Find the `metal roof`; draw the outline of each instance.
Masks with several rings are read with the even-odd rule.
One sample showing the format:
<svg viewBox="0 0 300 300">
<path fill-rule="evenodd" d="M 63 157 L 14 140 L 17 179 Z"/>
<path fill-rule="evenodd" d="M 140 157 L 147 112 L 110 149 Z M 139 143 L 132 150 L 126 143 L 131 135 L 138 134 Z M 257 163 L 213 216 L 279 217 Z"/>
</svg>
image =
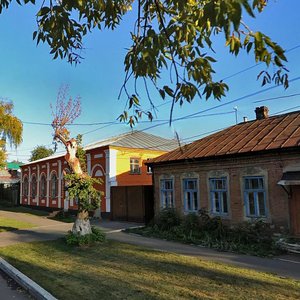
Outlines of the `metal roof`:
<svg viewBox="0 0 300 300">
<path fill-rule="evenodd" d="M 176 149 L 178 145 L 177 141 L 160 137 L 155 135 L 139 131 L 133 131 L 128 133 L 123 134 L 104 140 L 90 144 L 85 147 L 85 150 L 88 150 L 103 146 L 112 146 L 129 148 L 146 149 L 152 150 L 169 151 Z"/>
<path fill-rule="evenodd" d="M 84 147 L 85 150 L 90 150 L 101 147 L 106 146 L 112 146 L 128 148 L 137 149 L 144 149 L 164 151 L 170 151 L 175 149 L 179 146 L 176 140 L 168 139 L 147 133 L 139 131 L 132 131 L 130 132 L 113 137 L 90 144 Z M 31 164 L 49 160 L 62 157 L 66 154 L 54 154 L 54 155 L 24 164 L 23 167 Z"/>
<path fill-rule="evenodd" d="M 285 149 L 299 147 L 300 143 L 300 111 L 271 117 L 260 120 L 250 121 L 238 124 L 179 148 L 175 150 L 151 160 L 151 163 L 158 163 L 189 159 L 199 159 L 211 157 L 216 157 L 230 155 L 235 155 L 245 153 L 258 153 L 269 150 Z"/>
</svg>

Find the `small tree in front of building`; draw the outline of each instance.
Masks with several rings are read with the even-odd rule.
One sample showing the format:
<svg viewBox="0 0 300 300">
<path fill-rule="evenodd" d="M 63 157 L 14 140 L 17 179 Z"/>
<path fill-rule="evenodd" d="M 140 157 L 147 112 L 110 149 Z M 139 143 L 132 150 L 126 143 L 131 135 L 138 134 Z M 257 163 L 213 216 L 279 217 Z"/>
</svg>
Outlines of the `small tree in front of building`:
<svg viewBox="0 0 300 300">
<path fill-rule="evenodd" d="M 46 148 L 48 147 L 41 145 L 37 145 L 31 152 L 31 156 L 29 160 L 29 161 L 33 161 L 41 159 L 52 155 L 53 153 L 54 155 L 54 150 L 50 148 Z"/>
<path fill-rule="evenodd" d="M 68 87 L 62 87 L 58 94 L 55 112 L 52 108 L 53 119 L 52 124 L 54 131 L 54 140 L 64 145 L 67 151 L 65 158 L 71 170 L 71 174 L 65 174 L 64 177 L 67 184 L 67 189 L 69 194 L 69 198 L 77 201 L 78 209 L 77 217 L 72 229 L 72 233 L 80 236 L 84 236 L 92 233 L 92 230 L 89 219 L 89 211 L 94 210 L 100 206 L 100 192 L 94 188 L 95 183 L 100 183 L 99 180 L 95 179 L 88 175 L 85 164 L 85 152 L 81 145 L 81 137 L 79 134 L 76 139 L 70 137 L 70 132 L 67 128 L 67 125 L 71 124 L 80 114 L 81 110 L 80 98 L 73 99 L 70 97 L 67 101 Z"/>
</svg>

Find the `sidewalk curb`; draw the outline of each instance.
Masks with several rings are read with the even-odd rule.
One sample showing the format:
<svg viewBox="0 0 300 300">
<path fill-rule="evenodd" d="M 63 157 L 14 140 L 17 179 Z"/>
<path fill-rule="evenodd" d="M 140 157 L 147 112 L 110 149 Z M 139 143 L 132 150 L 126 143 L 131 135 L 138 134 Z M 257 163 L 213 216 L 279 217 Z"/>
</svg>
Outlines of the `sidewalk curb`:
<svg viewBox="0 0 300 300">
<path fill-rule="evenodd" d="M 10 277 L 14 280 L 22 287 L 29 292 L 29 294 L 39 300 L 59 300 L 53 296 L 48 292 L 28 277 L 15 268 L 2 258 L 0 256 L 0 269 L 4 272 Z"/>
</svg>

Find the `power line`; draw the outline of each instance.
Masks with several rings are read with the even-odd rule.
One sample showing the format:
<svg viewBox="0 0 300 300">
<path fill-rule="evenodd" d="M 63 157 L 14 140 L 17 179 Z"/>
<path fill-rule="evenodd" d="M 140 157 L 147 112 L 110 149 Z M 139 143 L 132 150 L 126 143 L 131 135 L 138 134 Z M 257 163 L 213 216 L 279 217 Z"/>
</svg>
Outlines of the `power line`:
<svg viewBox="0 0 300 300">
<path fill-rule="evenodd" d="M 281 83 L 280 85 L 278 85 L 263 89 L 238 98 L 234 100 L 224 103 L 220 104 L 220 105 L 209 108 L 205 110 L 187 115 L 186 116 L 173 119 L 172 122 L 174 122 L 187 119 L 200 114 L 228 105 L 257 95 L 273 89 L 278 87 L 282 85 Z M 170 123 L 168 122 L 162 122 L 164 123 L 154 125 L 141 130 L 139 131 L 144 131 L 163 125 Z M 299 77 L 294 78 L 289 81 L 291 83 L 300 79 L 300 75 Z"/>
<path fill-rule="evenodd" d="M 297 96 L 300 96 L 300 93 L 296 93 L 296 94 L 287 95 L 283 96 L 274 97 L 262 100 L 255 101 L 252 103 L 259 103 L 267 101 L 275 100 L 285 98 L 289 98 Z"/>
<path fill-rule="evenodd" d="M 107 125 L 112 125 L 120 123 L 117 121 L 108 121 L 106 122 L 101 122 L 81 123 L 69 123 L 65 125 L 72 126 L 88 126 Z M 263 63 L 259 63 L 252 66 L 246 68 L 233 74 L 223 78 L 222 81 L 223 81 L 236 76 L 245 72 Z M 22 123 L 32 125 L 52 126 L 52 124 L 51 123 L 37 122 L 26 121 L 22 121 Z M 299 48 L 300 48 L 300 44 L 286 50 L 285 53 L 287 53 Z M 156 107 L 160 107 L 170 103 L 173 101 L 171 100 L 170 100 L 156 106 Z M 263 100 L 254 102 L 255 103 L 262 102 Z M 166 120 L 157 120 L 157 122 L 164 121 Z M 139 122 L 139 123 L 148 122 L 146 121 L 141 121 L 143 122 Z M 286 96 L 282 98 L 288 98 L 288 96 Z M 266 99 L 265 101 L 267 101 L 270 99 Z M 154 120 L 152 121 L 148 121 L 151 122 L 156 121 Z M 300 95 L 300 94 L 295 94 L 296 97 L 296 95 Z M 103 127 L 104 128 L 107 126 Z"/>
</svg>

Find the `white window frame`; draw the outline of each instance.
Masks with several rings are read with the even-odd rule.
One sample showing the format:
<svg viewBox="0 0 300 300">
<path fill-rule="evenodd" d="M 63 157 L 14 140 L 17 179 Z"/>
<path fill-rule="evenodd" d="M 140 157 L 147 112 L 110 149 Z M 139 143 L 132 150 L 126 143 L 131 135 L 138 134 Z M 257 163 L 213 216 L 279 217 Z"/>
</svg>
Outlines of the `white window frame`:
<svg viewBox="0 0 300 300">
<path fill-rule="evenodd" d="M 173 208 L 175 207 L 174 190 L 174 180 L 171 178 L 167 178 L 169 179 L 161 179 L 160 182 L 160 198 L 161 208 Z M 171 183 L 171 188 L 167 187 L 166 188 L 166 183 Z"/>
<path fill-rule="evenodd" d="M 58 196 L 58 178 L 56 174 L 54 172 L 51 176 L 50 183 L 51 199 L 56 199 Z M 55 175 L 56 180 L 54 182 L 53 178 Z M 54 190 L 54 194 L 53 192 Z"/>
<path fill-rule="evenodd" d="M 265 177 L 263 176 L 246 176 L 243 178 L 244 186 L 244 199 L 246 210 L 246 217 L 253 218 L 266 218 L 268 214 L 267 210 L 266 199 L 265 181 Z M 256 188 L 252 188 L 249 183 L 247 188 L 246 180 L 247 182 L 247 180 L 261 180 L 262 184 L 260 187 L 259 181 L 258 182 L 258 187 Z M 254 198 L 254 214 L 250 213 L 249 197 L 250 193 L 252 193 Z M 261 213 L 259 205 L 259 193 L 263 193 L 264 209 L 264 214 Z"/>
<path fill-rule="evenodd" d="M 37 179 L 35 175 L 33 177 L 32 175 L 31 186 L 31 195 L 32 199 L 35 199 L 37 195 Z"/>
<path fill-rule="evenodd" d="M 229 207 L 228 188 L 228 182 L 227 177 L 217 177 L 215 178 L 209 178 L 210 195 L 211 211 L 213 214 L 223 216 L 221 215 L 227 216 L 229 213 Z M 221 180 L 226 183 L 225 184 L 225 188 L 217 188 L 215 184 L 215 182 Z M 215 193 L 217 193 L 219 198 L 219 211 L 217 211 Z M 224 193 L 226 193 L 226 203 L 227 211 L 223 211 L 225 210 L 224 203 Z"/>
<path fill-rule="evenodd" d="M 184 207 L 184 211 L 189 213 L 193 213 L 198 212 L 200 208 L 199 203 L 199 196 L 198 183 L 198 179 L 196 178 L 183 178 L 182 182 L 183 186 L 183 193 Z M 193 181 L 194 183 L 194 188 L 192 189 L 191 190 L 188 186 L 189 181 Z M 188 205 L 188 200 L 189 198 L 191 202 L 190 204 L 191 208 L 189 210 Z"/>
<path fill-rule="evenodd" d="M 141 159 L 139 158 L 134 157 L 130 158 L 130 174 L 141 174 Z"/>
<path fill-rule="evenodd" d="M 40 184 L 40 196 L 41 198 L 45 198 L 47 195 L 47 180 L 45 175 L 43 175 L 45 174 L 41 175 Z"/>
</svg>

